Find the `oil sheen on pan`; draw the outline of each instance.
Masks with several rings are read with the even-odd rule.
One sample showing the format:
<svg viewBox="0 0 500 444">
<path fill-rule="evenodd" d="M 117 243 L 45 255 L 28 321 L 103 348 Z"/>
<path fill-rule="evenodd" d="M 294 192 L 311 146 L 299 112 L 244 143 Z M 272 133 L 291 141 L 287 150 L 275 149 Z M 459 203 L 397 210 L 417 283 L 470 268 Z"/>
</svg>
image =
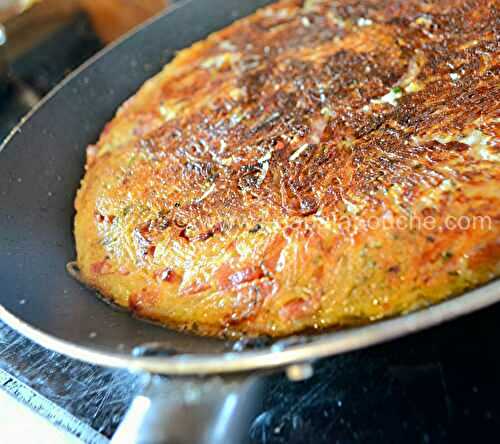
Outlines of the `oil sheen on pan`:
<svg viewBox="0 0 500 444">
<path fill-rule="evenodd" d="M 76 201 L 75 237 L 82 280 L 109 299 L 143 317 L 158 321 L 170 327 L 215 336 L 261 335 L 282 336 L 301 332 L 354 325 L 404 313 L 438 302 L 500 276 L 500 157 L 498 104 L 500 98 L 498 4 L 495 0 L 445 0 L 429 1 L 367 0 L 305 1 L 280 1 L 186 49 L 121 107 L 96 144 L 88 147 L 86 170 Z"/>
</svg>

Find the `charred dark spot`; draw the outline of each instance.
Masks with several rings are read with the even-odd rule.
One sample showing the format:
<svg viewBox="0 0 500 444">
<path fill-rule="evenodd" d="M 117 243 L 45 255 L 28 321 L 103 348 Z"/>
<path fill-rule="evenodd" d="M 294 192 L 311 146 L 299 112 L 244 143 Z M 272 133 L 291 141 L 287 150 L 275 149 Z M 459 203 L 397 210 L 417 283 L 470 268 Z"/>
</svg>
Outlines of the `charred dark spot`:
<svg viewBox="0 0 500 444">
<path fill-rule="evenodd" d="M 256 224 L 256 225 L 248 231 L 251 233 L 256 233 L 262 228 L 260 224 Z"/>
<path fill-rule="evenodd" d="M 445 251 L 442 253 L 442 257 L 444 261 L 448 261 L 452 259 L 454 255 L 453 254 L 451 251 Z"/>
<path fill-rule="evenodd" d="M 193 238 L 190 240 L 197 241 L 205 241 L 213 237 L 214 236 L 214 232 L 211 230 L 208 231 L 197 235 Z"/>
</svg>

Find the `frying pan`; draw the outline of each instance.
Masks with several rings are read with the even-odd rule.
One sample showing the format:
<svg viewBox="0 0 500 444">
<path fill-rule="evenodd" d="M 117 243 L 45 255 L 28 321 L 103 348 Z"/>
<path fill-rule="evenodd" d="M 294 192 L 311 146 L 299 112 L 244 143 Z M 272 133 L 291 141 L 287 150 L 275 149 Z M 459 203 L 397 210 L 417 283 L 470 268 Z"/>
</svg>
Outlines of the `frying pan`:
<svg viewBox="0 0 500 444">
<path fill-rule="evenodd" d="M 500 298 L 500 282 L 496 281 L 457 298 L 412 314 L 348 330 L 291 338 L 274 342 L 256 341 L 241 341 L 235 344 L 215 339 L 190 336 L 137 320 L 126 313 L 107 307 L 88 289 L 78 283 L 66 271 L 66 264 L 75 258 L 72 229 L 74 196 L 82 176 L 86 146 L 97 139 L 105 123 L 111 119 L 117 107 L 174 56 L 175 52 L 271 2 L 267 0 L 191 0 L 179 4 L 96 56 L 55 89 L 13 132 L 0 150 L 0 318 L 17 331 L 48 348 L 80 360 L 104 366 L 120 367 L 146 374 L 145 392 L 135 399 L 113 440 L 117 442 L 221 443 L 243 441 L 242 432 L 258 406 L 263 373 L 284 369 L 291 380 L 303 380 L 312 374 L 314 360 L 381 342 L 429 327 L 498 302 Z M 175 376 L 168 379 L 161 375 Z"/>
</svg>

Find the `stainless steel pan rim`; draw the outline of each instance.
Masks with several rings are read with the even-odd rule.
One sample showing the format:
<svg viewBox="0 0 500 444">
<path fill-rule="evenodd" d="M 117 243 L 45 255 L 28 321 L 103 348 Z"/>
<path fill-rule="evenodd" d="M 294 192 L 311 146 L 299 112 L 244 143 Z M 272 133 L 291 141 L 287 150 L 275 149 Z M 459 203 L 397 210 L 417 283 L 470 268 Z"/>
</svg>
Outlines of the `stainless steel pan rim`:
<svg viewBox="0 0 500 444">
<path fill-rule="evenodd" d="M 168 357 L 137 357 L 123 354 L 98 352 L 86 347 L 76 345 L 41 332 L 16 317 L 0 305 L 0 319 L 25 336 L 47 348 L 79 360 L 108 367 L 127 368 L 133 371 L 143 371 L 157 374 L 180 375 L 198 375 L 223 374 L 280 368 L 299 363 L 304 363 L 377 344 L 437 325 L 447 321 L 492 305 L 500 301 L 500 280 L 496 280 L 484 286 L 447 301 L 410 314 L 364 326 L 316 336 L 309 343 L 287 347 L 282 350 L 267 349 L 258 351 L 234 352 L 219 354 L 187 354 Z"/>
</svg>

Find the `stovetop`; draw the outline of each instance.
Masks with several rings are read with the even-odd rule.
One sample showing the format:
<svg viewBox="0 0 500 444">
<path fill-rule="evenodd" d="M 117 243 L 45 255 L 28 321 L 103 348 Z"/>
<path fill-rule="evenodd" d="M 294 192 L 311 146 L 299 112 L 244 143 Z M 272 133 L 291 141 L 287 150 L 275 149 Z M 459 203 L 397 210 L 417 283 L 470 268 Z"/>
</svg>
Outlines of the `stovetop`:
<svg viewBox="0 0 500 444">
<path fill-rule="evenodd" d="M 496 442 L 500 423 L 500 356 L 498 342 L 500 335 L 500 305 L 452 322 L 384 345 L 317 362 L 312 379 L 299 383 L 291 383 L 281 373 L 268 378 L 263 410 L 253 423 L 248 433 L 251 443 L 378 443 L 403 442 L 407 443 L 460 442 Z M 112 370 L 78 362 L 42 348 L 0 323 L 0 385 L 10 394 L 47 418 L 55 425 L 70 432 L 88 443 L 104 443 L 111 437 L 133 397 L 140 389 L 140 377 L 123 370 Z M 78 16 L 75 21 L 14 63 L 13 74 L 15 81 L 6 95 L 0 97 L 0 140 L 4 137 L 38 97 L 45 94 L 73 68 L 81 63 L 101 47 L 85 16 Z"/>
</svg>

